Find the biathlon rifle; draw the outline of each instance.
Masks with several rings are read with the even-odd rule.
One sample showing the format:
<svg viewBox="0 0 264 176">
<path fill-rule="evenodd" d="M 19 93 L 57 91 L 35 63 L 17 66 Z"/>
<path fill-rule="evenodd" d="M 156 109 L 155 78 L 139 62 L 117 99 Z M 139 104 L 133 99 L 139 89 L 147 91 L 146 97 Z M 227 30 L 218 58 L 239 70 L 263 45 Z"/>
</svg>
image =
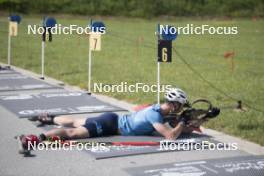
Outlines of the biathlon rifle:
<svg viewBox="0 0 264 176">
<path fill-rule="evenodd" d="M 216 107 L 214 107 L 210 101 L 205 99 L 198 99 L 191 103 L 187 103 L 185 106 L 185 109 L 179 114 L 173 114 L 168 117 L 169 120 L 168 121 L 171 126 L 175 126 L 175 121 L 178 122 L 182 120 L 191 125 L 191 126 L 198 127 L 199 125 L 196 126 L 195 124 L 200 124 L 210 119 L 215 118 L 220 114 L 220 109 Z M 195 105 L 197 106 L 199 104 L 205 104 L 207 105 L 206 108 L 195 108 L 194 104 Z"/>
</svg>

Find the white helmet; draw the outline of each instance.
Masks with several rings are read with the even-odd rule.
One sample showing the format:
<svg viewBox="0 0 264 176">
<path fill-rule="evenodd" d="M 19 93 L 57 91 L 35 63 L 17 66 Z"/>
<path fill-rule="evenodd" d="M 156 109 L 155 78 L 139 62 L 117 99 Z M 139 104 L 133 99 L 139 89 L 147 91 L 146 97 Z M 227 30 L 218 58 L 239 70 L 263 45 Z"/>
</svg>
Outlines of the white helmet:
<svg viewBox="0 0 264 176">
<path fill-rule="evenodd" d="M 187 96 L 185 92 L 178 88 L 172 88 L 168 90 L 165 94 L 165 96 L 164 96 L 167 101 L 172 102 L 178 102 L 184 105 L 185 104 L 187 103 Z"/>
</svg>

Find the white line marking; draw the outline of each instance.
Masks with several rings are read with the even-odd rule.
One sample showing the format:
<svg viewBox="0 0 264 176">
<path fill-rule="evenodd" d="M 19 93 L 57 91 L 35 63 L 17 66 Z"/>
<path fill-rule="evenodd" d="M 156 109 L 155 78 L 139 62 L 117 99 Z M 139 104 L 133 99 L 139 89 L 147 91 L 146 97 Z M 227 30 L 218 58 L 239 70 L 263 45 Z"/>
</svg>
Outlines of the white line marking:
<svg viewBox="0 0 264 176">
<path fill-rule="evenodd" d="M 173 165 L 175 166 L 179 166 L 192 165 L 204 164 L 207 162 L 205 161 L 196 161 L 195 162 L 191 162 L 181 163 L 177 163 Z"/>
<path fill-rule="evenodd" d="M 217 174 L 219 173 L 215 170 L 208 167 L 204 165 L 200 165 L 201 167 L 210 171 L 216 174 Z"/>
</svg>

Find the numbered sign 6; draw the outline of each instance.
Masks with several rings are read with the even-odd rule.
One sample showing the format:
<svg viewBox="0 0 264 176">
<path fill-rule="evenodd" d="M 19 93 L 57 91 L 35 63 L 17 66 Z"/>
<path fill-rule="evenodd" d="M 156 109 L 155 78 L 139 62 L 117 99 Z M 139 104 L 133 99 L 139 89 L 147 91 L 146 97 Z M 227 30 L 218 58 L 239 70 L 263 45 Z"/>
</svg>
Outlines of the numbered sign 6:
<svg viewBox="0 0 264 176">
<path fill-rule="evenodd" d="M 158 43 L 158 62 L 171 62 L 172 55 L 171 50 L 172 52 L 172 41 L 170 40 L 159 40 Z"/>
</svg>

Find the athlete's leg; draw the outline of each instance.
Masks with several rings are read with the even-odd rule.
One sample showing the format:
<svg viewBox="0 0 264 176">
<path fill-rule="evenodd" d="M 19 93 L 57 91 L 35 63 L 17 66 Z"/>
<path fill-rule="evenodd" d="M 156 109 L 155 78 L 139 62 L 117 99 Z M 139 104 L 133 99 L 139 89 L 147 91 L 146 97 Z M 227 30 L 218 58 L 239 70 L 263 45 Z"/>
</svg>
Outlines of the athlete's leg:
<svg viewBox="0 0 264 176">
<path fill-rule="evenodd" d="M 43 113 L 38 116 L 35 116 L 28 119 L 31 121 L 38 121 L 42 124 L 40 125 L 49 125 L 54 124 L 67 127 L 78 127 L 84 125 L 86 119 L 82 118 L 77 118 L 73 116 L 69 115 L 64 115 L 58 116 L 50 115 L 47 113 Z"/>
<path fill-rule="evenodd" d="M 114 135 L 118 134 L 118 115 L 114 113 L 106 113 L 94 118 L 90 118 L 84 119 L 85 123 L 81 126 L 77 125 L 82 125 L 81 121 L 74 121 L 76 120 L 71 121 L 69 120 L 65 117 L 58 117 L 55 121 L 59 124 L 64 125 L 68 124 L 74 126 L 74 125 L 78 126 L 79 127 L 75 128 L 68 128 L 54 129 L 49 131 L 44 134 L 40 134 L 39 137 L 33 135 L 24 136 L 20 139 L 22 147 L 25 148 L 27 147 L 29 142 L 30 142 L 35 139 L 33 138 L 38 138 L 39 142 L 47 140 L 49 137 L 53 137 L 57 136 L 64 139 L 70 139 L 89 138 L 101 136 Z"/>
<path fill-rule="evenodd" d="M 97 117 L 91 118 L 87 118 L 84 125 L 83 126 L 87 129 L 89 130 L 90 137 L 108 136 L 113 135 L 117 135 L 118 133 L 118 115 L 114 113 L 107 112 L 102 114 Z"/>
<path fill-rule="evenodd" d="M 77 120 L 76 118 L 68 116 L 59 116 L 54 118 L 54 123 L 65 126 L 79 126 L 75 128 L 68 128 L 55 129 L 51 130 L 44 134 L 46 139 L 46 137 L 58 136 L 68 139 L 84 138 L 93 137 L 112 135 L 114 135 L 118 133 L 118 115 L 114 113 L 104 113 L 100 115 L 100 116 L 92 118 L 80 119 Z"/>
<path fill-rule="evenodd" d="M 75 119 L 71 118 L 68 116 L 59 116 L 54 118 L 54 123 L 65 126 L 73 126 L 75 125 L 79 127 L 75 128 L 68 128 L 55 129 L 51 130 L 44 134 L 46 139 L 46 137 L 58 136 L 68 139 L 84 138 L 93 137 L 112 135 L 114 135 L 118 133 L 118 126 L 117 121 L 118 117 L 117 114 L 113 113 L 104 113 L 99 116 L 94 118 L 80 119 L 80 122 Z"/>
<path fill-rule="evenodd" d="M 54 120 L 54 124 L 55 124 L 67 127 L 79 127 L 85 124 L 86 119 L 84 118 L 77 118 L 72 116 L 66 115 L 64 116 L 58 116 L 54 117 L 53 122 Z"/>
<path fill-rule="evenodd" d="M 44 134 L 46 138 L 54 136 L 58 136 L 64 139 L 74 139 L 87 138 L 91 135 L 89 135 L 89 130 L 82 126 L 80 126 L 76 128 L 72 128 L 64 129 L 66 128 L 57 129 L 53 129 L 45 133 Z"/>
</svg>

